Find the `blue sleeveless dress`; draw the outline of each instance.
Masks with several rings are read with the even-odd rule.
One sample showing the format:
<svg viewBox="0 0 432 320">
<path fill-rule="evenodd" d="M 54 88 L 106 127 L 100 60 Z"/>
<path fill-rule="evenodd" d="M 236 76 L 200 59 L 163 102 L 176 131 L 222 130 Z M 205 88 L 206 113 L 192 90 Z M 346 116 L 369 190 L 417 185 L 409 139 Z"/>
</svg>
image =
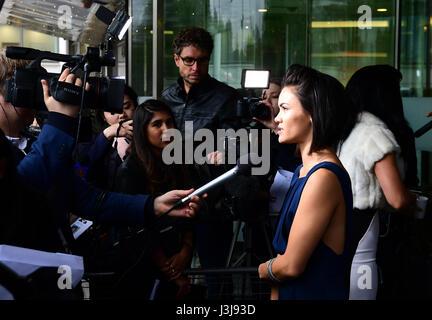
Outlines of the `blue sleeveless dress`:
<svg viewBox="0 0 432 320">
<path fill-rule="evenodd" d="M 335 300 L 348 299 L 348 294 L 345 283 L 345 274 L 347 259 L 347 248 L 350 231 L 350 226 L 352 210 L 352 195 L 351 184 L 349 176 L 340 166 L 330 162 L 321 162 L 313 167 L 305 177 L 299 178 L 299 172 L 302 165 L 297 168 L 294 174 L 283 206 L 274 238 L 273 243 L 276 253 L 281 254 L 285 252 L 290 231 L 297 209 L 303 189 L 308 179 L 312 173 L 321 168 L 325 168 L 333 172 L 338 178 L 342 187 L 346 205 L 347 223 L 346 237 L 344 251 L 342 255 L 338 255 L 331 249 L 321 241 L 318 244 L 311 256 L 303 273 L 297 279 L 281 282 L 279 290 L 279 300 Z"/>
</svg>

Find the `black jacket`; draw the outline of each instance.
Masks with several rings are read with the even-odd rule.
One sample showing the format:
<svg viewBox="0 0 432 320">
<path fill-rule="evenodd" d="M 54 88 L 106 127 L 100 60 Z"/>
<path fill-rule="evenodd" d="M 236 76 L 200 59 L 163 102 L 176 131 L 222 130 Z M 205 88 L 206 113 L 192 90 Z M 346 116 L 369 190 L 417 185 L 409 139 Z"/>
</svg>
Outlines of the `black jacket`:
<svg viewBox="0 0 432 320">
<path fill-rule="evenodd" d="M 209 76 L 198 84 L 192 87 L 187 95 L 184 89 L 183 79 L 179 77 L 178 81 L 165 89 L 162 93 L 162 100 L 168 104 L 174 115 L 177 127 L 182 133 L 184 138 L 185 125 L 185 121 L 193 121 L 194 131 L 203 128 L 207 128 L 216 133 L 216 129 L 226 129 L 230 128 L 237 129 L 239 125 L 236 115 L 236 109 L 238 96 L 235 89 Z"/>
</svg>

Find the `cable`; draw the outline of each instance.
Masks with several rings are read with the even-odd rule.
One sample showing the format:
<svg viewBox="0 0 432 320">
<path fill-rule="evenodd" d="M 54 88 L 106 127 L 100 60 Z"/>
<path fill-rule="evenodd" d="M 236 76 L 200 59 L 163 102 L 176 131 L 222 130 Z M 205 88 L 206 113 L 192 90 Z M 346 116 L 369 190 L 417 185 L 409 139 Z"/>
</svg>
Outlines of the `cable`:
<svg viewBox="0 0 432 320">
<path fill-rule="evenodd" d="M 88 65 L 87 62 L 84 66 L 84 76 L 82 90 L 80 108 L 78 118 L 77 134 L 76 137 L 75 143 L 77 146 L 79 139 L 80 128 L 81 126 L 82 112 L 84 104 L 85 90 L 86 85 L 87 81 L 87 69 Z"/>
</svg>

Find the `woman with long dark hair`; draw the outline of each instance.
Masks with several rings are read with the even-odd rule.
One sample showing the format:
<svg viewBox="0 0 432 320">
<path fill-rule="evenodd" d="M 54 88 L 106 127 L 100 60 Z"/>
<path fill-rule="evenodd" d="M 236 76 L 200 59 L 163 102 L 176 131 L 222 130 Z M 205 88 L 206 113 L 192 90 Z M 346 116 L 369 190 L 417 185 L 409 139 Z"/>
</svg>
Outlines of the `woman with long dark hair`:
<svg viewBox="0 0 432 320">
<path fill-rule="evenodd" d="M 400 88 L 401 73 L 394 68 L 386 65 L 377 65 L 362 68 L 353 74 L 346 87 L 346 92 L 350 100 L 349 109 L 349 118 L 346 129 L 349 135 L 344 141 L 338 152 L 338 156 L 350 175 L 352 184 L 354 209 L 353 218 L 353 232 L 350 248 L 350 257 L 352 261 L 350 272 L 350 299 L 376 299 L 378 287 L 378 272 L 376 262 L 376 254 L 378 242 L 380 211 L 387 207 L 389 212 L 399 212 L 408 215 L 412 215 L 416 208 L 414 195 L 408 191 L 407 187 L 416 187 L 418 182 L 417 175 L 417 165 L 413 132 L 404 117 Z"/>
<path fill-rule="evenodd" d="M 191 178 L 190 171 L 183 165 L 165 165 L 162 158 L 163 148 L 171 142 L 164 139 L 164 133 L 169 129 L 174 128 L 174 119 L 168 106 L 163 102 L 151 99 L 144 102 L 136 108 L 133 120 L 134 126 L 134 133 L 130 155 L 119 169 L 117 177 L 117 190 L 124 193 L 134 194 L 150 192 L 156 194 L 182 186 L 191 185 Z M 176 224 L 173 229 L 159 234 L 158 239 L 158 245 L 152 244 L 151 255 L 156 266 L 155 275 L 160 279 L 157 297 L 164 299 L 182 298 L 190 289 L 188 279 L 183 272 L 190 262 L 192 257 L 193 234 L 191 224 L 180 225 Z M 169 228 L 171 220 L 167 219 L 167 225 Z M 137 251 L 142 250 L 140 246 Z M 137 269 L 138 273 L 143 271 Z M 150 261 L 145 261 L 148 265 Z"/>
</svg>

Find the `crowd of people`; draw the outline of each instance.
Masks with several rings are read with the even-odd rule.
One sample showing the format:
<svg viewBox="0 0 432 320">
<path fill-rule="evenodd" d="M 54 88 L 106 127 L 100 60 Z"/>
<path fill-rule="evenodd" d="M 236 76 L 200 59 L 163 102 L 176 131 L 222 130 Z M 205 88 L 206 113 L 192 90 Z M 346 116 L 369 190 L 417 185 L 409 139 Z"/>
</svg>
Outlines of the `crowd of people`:
<svg viewBox="0 0 432 320">
<path fill-rule="evenodd" d="M 11 77 L 14 69 L 24 67 L 29 61 L 9 59 L 0 51 L 0 191 L 4 199 L 0 227 L 0 243 L 51 252 L 64 252 L 83 256 L 87 273 L 104 275 L 90 280 L 92 299 L 128 298 L 150 300 L 217 299 L 223 291 L 225 299 L 232 294 L 233 284 L 228 282 L 223 285 L 212 275 L 206 275 L 206 291 L 198 295 L 185 271 L 195 257 L 202 269 L 229 268 L 227 258 L 232 248 L 234 220 L 244 221 L 253 226 L 254 260 L 261 281 L 270 283 L 270 298 L 282 300 L 317 300 L 376 299 L 379 287 L 377 265 L 378 236 L 380 219 L 387 214 L 413 216 L 417 209 L 415 195 L 408 190 L 418 187 L 417 168 L 414 135 L 404 116 L 400 88 L 401 73 L 393 67 L 382 65 L 364 67 L 355 72 L 345 87 L 334 77 L 302 65 L 291 65 L 283 77 L 271 79 L 269 87 L 262 92 L 262 103 L 270 110 L 268 119 L 248 118 L 271 130 L 270 172 L 263 176 L 236 177 L 229 185 L 219 185 L 208 193 L 170 211 L 175 204 L 189 193 L 234 167 L 222 161 L 226 150 L 217 150 L 218 142 L 204 164 L 164 164 L 163 150 L 171 141 L 164 136 L 170 128 L 181 131 L 183 141 L 192 140 L 185 127 L 187 121 L 193 121 L 193 134 L 204 128 L 216 134 L 218 129 L 241 129 L 244 122 L 237 113 L 238 92 L 208 74 L 213 45 L 212 36 L 202 28 L 192 27 L 181 30 L 173 42 L 174 60 L 180 75 L 177 81 L 164 90 L 160 100 L 150 99 L 140 104 L 132 87 L 125 86 L 122 114 L 114 114 L 98 109 L 94 115 L 91 140 L 74 142 L 79 107 L 56 101 L 50 94 L 48 82 L 42 82 L 48 116 L 37 139 L 33 142 L 21 134 L 34 120 L 35 110 L 5 102 L 5 81 Z M 269 191 L 276 172 L 281 168 L 294 173 L 274 230 L 266 216 L 272 196 Z M 76 240 L 69 225 L 79 217 L 93 221 L 93 227 Z M 82 87 L 83 82 L 66 68 L 58 80 Z M 273 236 L 273 252 L 267 252 L 262 235 L 263 229 Z M 364 271 L 370 269 L 370 278 L 363 284 Z M 18 289 L 8 286 L 11 293 Z"/>
</svg>

